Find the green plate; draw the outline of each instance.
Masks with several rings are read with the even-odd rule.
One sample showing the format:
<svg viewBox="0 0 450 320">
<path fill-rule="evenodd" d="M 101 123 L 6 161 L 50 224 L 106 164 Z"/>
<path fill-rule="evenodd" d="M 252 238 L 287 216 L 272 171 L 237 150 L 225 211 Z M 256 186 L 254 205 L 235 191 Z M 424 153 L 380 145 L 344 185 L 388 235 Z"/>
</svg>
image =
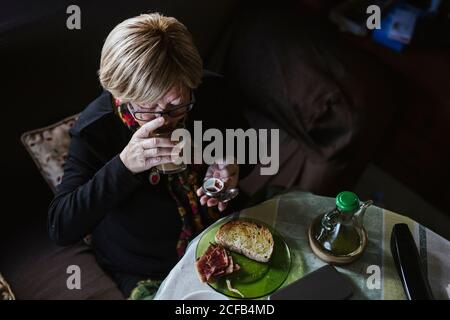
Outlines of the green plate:
<svg viewBox="0 0 450 320">
<path fill-rule="evenodd" d="M 230 280 L 232 287 L 238 290 L 244 295 L 244 299 L 257 299 L 269 295 L 278 289 L 284 282 L 289 274 L 291 263 L 291 257 L 290 250 L 287 244 L 280 234 L 270 226 L 260 221 L 253 219 L 235 217 L 231 216 L 223 219 L 217 222 L 208 228 L 202 236 L 197 245 L 196 252 L 196 259 L 202 256 L 207 249 L 210 243 L 215 243 L 215 234 L 222 225 L 232 220 L 241 220 L 252 221 L 264 225 L 271 231 L 274 241 L 274 249 L 270 261 L 266 263 L 257 262 L 237 253 L 231 252 L 234 262 L 238 264 L 241 268 L 229 275 L 216 277 L 215 281 L 207 284 L 213 289 L 229 297 L 243 299 L 239 294 L 229 291 L 227 287 L 226 280 Z"/>
</svg>

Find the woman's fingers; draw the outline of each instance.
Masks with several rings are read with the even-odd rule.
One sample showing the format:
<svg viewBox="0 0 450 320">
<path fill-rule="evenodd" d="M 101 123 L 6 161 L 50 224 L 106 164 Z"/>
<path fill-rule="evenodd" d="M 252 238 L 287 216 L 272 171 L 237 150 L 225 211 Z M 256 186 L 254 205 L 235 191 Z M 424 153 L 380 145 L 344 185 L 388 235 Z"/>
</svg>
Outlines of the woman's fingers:
<svg viewBox="0 0 450 320">
<path fill-rule="evenodd" d="M 209 198 L 205 195 L 204 195 L 200 197 L 200 203 L 201 205 L 205 205 L 208 199 Z"/>
<path fill-rule="evenodd" d="M 237 174 L 238 172 L 238 166 L 236 165 L 228 166 L 227 167 L 220 170 L 222 178 L 223 177 L 231 177 Z"/>
<path fill-rule="evenodd" d="M 213 198 L 209 198 L 206 203 L 208 207 L 216 206 L 219 202 L 217 199 Z"/>
<path fill-rule="evenodd" d="M 146 169 L 147 170 L 155 166 L 162 164 L 171 163 L 172 161 L 171 156 L 156 156 L 158 157 L 153 157 L 146 159 L 145 163 Z"/>
<path fill-rule="evenodd" d="M 205 204 L 209 207 L 218 206 L 219 211 L 223 211 L 226 209 L 227 205 L 227 203 L 221 202 L 214 198 L 209 198 L 208 196 L 204 195 L 200 197 L 200 203 L 201 205 L 205 205 Z"/>
<path fill-rule="evenodd" d="M 219 212 L 220 210 L 221 212 L 225 210 L 227 206 L 227 203 L 219 202 L 218 205 Z"/>
<path fill-rule="evenodd" d="M 207 205 L 209 207 L 215 206 L 219 204 L 219 201 L 216 199 L 215 198 L 211 198 L 205 195 L 204 195 L 200 197 L 200 204 L 203 205 Z"/>
<path fill-rule="evenodd" d="M 207 202 L 209 198 L 208 196 L 204 195 L 200 198 L 200 201 L 201 205 L 205 205 Z"/>
<path fill-rule="evenodd" d="M 215 164 L 217 165 L 210 166 L 210 170 L 212 178 L 213 177 L 222 179 L 229 178 L 235 176 L 238 172 L 238 166 L 230 165 L 225 166 L 223 165 L 219 165 Z"/>
<path fill-rule="evenodd" d="M 198 197 L 200 197 L 204 195 L 205 194 L 203 188 L 201 187 L 197 189 L 196 192 Z"/>
<path fill-rule="evenodd" d="M 134 134 L 133 137 L 136 138 L 142 138 L 140 139 L 148 138 L 151 133 L 155 130 L 163 125 L 165 121 L 163 117 L 159 117 L 142 125 Z"/>
<path fill-rule="evenodd" d="M 144 139 L 141 143 L 141 145 L 143 149 L 150 149 L 160 147 L 172 147 L 176 146 L 177 143 L 170 140 L 170 138 L 146 138 L 148 139 Z"/>
<path fill-rule="evenodd" d="M 157 148 L 148 149 L 144 149 L 144 154 L 145 158 L 148 158 L 160 156 L 172 156 L 170 155 L 174 154 L 174 148 L 157 147 Z"/>
<path fill-rule="evenodd" d="M 227 203 L 221 202 L 214 198 L 209 198 L 209 197 L 205 195 L 201 196 L 199 194 L 200 198 L 200 203 L 201 205 L 205 205 L 205 204 L 209 207 L 216 206 L 217 204 L 219 211 L 224 211 L 226 208 L 227 207 Z M 197 192 L 198 194 L 200 189 L 198 189 Z"/>
<path fill-rule="evenodd" d="M 207 171 L 205 178 L 205 180 L 211 177 L 219 178 L 224 182 L 226 186 L 230 187 L 234 187 L 237 185 L 237 181 L 239 172 L 239 168 L 237 165 L 221 164 L 210 165 Z M 207 196 L 202 188 L 198 188 L 196 192 L 200 199 L 200 204 L 209 206 L 207 207 L 217 206 L 219 211 L 223 211 L 227 208 L 227 203 L 221 202 L 215 198 L 211 198 Z"/>
</svg>

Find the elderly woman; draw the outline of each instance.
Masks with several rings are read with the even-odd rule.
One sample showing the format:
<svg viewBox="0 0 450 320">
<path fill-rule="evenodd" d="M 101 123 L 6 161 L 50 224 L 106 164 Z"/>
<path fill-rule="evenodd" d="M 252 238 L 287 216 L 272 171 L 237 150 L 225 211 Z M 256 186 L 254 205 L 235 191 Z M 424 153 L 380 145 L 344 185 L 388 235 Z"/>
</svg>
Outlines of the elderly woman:
<svg viewBox="0 0 450 320">
<path fill-rule="evenodd" d="M 209 127 L 222 129 L 244 127 L 233 107 L 237 102 L 230 99 L 231 92 L 223 88 L 223 81 L 218 75 L 203 72 L 201 58 L 186 27 L 175 19 L 157 14 L 145 14 L 127 20 L 116 26 L 107 37 L 102 50 L 99 75 L 104 92 L 85 109 L 71 131 L 72 138 L 63 178 L 56 195 L 49 207 L 49 232 L 52 239 L 60 245 L 75 244 L 91 233 L 93 249 L 100 264 L 114 279 L 126 297 L 140 280 L 152 279 L 157 281 L 163 279 L 183 254 L 189 241 L 222 215 L 227 205 L 205 195 L 200 187 L 205 176 L 213 176 L 222 178 L 228 187 L 236 187 L 243 170 L 236 164 L 203 166 L 190 164 L 183 172 L 168 175 L 160 173 L 155 168 L 160 165 L 171 162 L 175 144 L 170 138 L 152 137 L 154 130 L 175 128 L 182 122 L 191 131 L 193 120 L 203 120 L 203 130 Z M 223 123 L 223 119 L 232 119 L 233 123 Z"/>
</svg>

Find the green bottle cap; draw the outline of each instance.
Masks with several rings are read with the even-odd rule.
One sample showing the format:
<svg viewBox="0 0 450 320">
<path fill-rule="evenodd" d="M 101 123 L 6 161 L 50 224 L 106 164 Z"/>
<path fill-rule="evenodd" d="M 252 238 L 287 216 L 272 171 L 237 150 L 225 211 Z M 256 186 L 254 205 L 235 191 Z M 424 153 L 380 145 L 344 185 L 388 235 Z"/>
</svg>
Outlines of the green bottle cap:
<svg viewBox="0 0 450 320">
<path fill-rule="evenodd" d="M 349 191 L 343 191 L 338 194 L 336 198 L 336 205 L 338 209 L 345 212 L 352 211 L 356 210 L 359 206 L 359 200 L 358 196 L 354 193 Z"/>
</svg>

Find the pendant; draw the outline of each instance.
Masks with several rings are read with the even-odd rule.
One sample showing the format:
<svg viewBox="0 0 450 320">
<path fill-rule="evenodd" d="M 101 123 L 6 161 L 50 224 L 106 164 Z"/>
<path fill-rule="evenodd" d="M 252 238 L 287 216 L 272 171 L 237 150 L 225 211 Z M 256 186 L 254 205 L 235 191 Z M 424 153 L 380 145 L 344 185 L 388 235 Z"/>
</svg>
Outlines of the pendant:
<svg viewBox="0 0 450 320">
<path fill-rule="evenodd" d="M 149 182 L 153 185 L 157 185 L 159 183 L 160 179 L 160 175 L 158 171 L 159 170 L 151 170 L 150 174 L 149 175 Z"/>
</svg>

